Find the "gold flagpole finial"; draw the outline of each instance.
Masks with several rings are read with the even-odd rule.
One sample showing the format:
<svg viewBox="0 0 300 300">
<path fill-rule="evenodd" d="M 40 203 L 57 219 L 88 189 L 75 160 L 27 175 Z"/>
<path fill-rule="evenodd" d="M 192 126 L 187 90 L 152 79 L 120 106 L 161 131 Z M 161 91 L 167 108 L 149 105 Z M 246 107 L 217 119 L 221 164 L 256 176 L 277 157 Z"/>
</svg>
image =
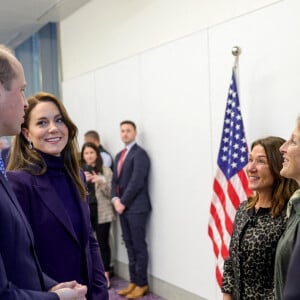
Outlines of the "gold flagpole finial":
<svg viewBox="0 0 300 300">
<path fill-rule="evenodd" d="M 234 46 L 232 49 L 232 55 L 235 57 L 233 66 L 234 70 L 237 70 L 238 66 L 238 63 L 239 57 L 242 51 L 240 47 L 238 46 Z"/>
<path fill-rule="evenodd" d="M 236 57 L 238 57 L 241 53 L 242 51 L 240 47 L 238 46 L 234 46 L 232 49 L 232 55 Z"/>
</svg>

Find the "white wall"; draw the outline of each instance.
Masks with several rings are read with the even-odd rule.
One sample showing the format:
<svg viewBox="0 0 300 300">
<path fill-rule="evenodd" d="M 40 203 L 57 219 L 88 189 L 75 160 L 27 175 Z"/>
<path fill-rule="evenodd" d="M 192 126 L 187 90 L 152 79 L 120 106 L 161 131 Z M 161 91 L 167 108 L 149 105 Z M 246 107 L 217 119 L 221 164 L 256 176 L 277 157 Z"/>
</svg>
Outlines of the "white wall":
<svg viewBox="0 0 300 300">
<path fill-rule="evenodd" d="M 63 74 L 64 80 L 69 79 L 115 61 L 120 60 L 178 38 L 230 19 L 234 18 L 279 1 L 270 0 L 157 0 L 92 0 L 70 17 L 61 23 L 61 29 Z"/>
<path fill-rule="evenodd" d="M 68 110 L 80 129 L 80 142 L 85 131 L 89 129 L 97 129 L 101 134 L 104 145 L 115 154 L 122 147 L 119 137 L 119 121 L 129 118 L 137 122 L 139 133 L 139 143 L 147 149 L 152 160 L 151 191 L 153 210 L 149 226 L 150 272 L 152 276 L 207 299 L 221 299 L 214 275 L 215 262 L 210 241 L 207 234 L 207 225 L 212 188 L 212 181 L 216 167 L 216 162 L 233 59 L 230 48 L 235 45 L 241 46 L 243 51 L 240 60 L 240 99 L 248 143 L 259 137 L 272 134 L 288 137 L 294 125 L 299 109 L 298 100 L 300 93 L 299 78 L 300 26 L 297 13 L 300 5 L 297 0 L 273 1 L 155 1 L 98 1 L 94 0 L 66 20 L 61 23 L 61 38 L 63 77 L 63 98 Z M 118 260 L 126 262 L 126 251 L 120 243 L 119 230 L 117 256 Z"/>
</svg>

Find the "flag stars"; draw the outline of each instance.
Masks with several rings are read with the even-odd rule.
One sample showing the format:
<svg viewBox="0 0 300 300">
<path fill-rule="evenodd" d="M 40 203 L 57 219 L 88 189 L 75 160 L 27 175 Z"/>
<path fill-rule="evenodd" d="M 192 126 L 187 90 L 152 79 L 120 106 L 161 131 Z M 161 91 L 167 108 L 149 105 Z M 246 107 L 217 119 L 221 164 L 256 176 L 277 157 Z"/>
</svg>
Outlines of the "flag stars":
<svg viewBox="0 0 300 300">
<path fill-rule="evenodd" d="M 234 161 L 231 165 L 232 168 L 236 168 L 237 167 L 237 163 L 235 162 Z"/>
<path fill-rule="evenodd" d="M 232 78 L 232 83 L 229 89 L 225 113 L 224 123 L 218 161 L 220 167 L 225 175 L 228 179 L 241 169 L 247 164 L 248 158 L 247 153 L 248 149 L 244 135 L 244 131 L 242 117 L 239 103 L 238 94 L 236 88 L 236 84 L 233 76 Z"/>
<path fill-rule="evenodd" d="M 243 163 L 247 162 L 246 158 L 243 156 L 241 156 L 240 161 L 242 163 Z"/>
<path fill-rule="evenodd" d="M 221 161 L 226 161 L 227 160 L 227 156 L 223 155 L 221 159 L 223 160 Z"/>
<path fill-rule="evenodd" d="M 238 158 L 238 154 L 237 153 L 233 153 L 232 157 L 235 159 Z"/>
<path fill-rule="evenodd" d="M 222 148 L 223 152 L 227 152 L 228 151 L 228 147 L 225 146 Z"/>
</svg>

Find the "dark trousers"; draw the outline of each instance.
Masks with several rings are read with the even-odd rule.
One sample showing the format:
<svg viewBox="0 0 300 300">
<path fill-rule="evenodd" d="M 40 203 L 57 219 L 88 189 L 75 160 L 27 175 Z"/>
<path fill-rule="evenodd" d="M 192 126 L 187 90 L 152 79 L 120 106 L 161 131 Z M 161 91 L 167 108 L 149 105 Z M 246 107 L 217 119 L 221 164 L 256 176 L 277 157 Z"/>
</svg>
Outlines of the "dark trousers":
<svg viewBox="0 0 300 300">
<path fill-rule="evenodd" d="M 91 203 L 89 204 L 90 210 L 90 219 L 93 230 L 96 231 L 96 229 L 98 222 L 98 218 L 97 203 Z"/>
<path fill-rule="evenodd" d="M 121 225 L 123 238 L 127 249 L 129 264 L 130 281 L 135 284 L 139 286 L 143 286 L 148 284 L 147 275 L 148 261 L 148 257 L 147 244 L 145 239 L 146 235 L 146 225 L 149 213 L 129 214 L 126 212 L 120 215 L 120 223 Z"/>
<path fill-rule="evenodd" d="M 111 255 L 111 251 L 109 243 L 109 236 L 111 221 L 107 223 L 97 224 L 96 230 L 96 234 L 100 249 L 101 256 L 103 261 L 105 272 L 109 272 L 110 270 Z"/>
</svg>

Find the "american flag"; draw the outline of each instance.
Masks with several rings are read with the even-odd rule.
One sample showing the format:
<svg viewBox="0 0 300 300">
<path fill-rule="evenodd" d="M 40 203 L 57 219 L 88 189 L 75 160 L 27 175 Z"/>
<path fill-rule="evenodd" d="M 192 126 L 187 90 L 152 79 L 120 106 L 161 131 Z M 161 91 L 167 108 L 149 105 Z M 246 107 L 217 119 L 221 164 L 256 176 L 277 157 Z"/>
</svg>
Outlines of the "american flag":
<svg viewBox="0 0 300 300">
<path fill-rule="evenodd" d="M 216 273 L 217 282 L 221 287 L 222 281 L 223 268 L 224 260 L 228 257 L 229 251 L 229 244 L 233 226 L 233 222 L 236 211 L 241 201 L 246 200 L 251 193 L 248 187 L 248 180 L 244 168 L 248 161 L 248 149 L 245 136 L 243 122 L 240 107 L 236 79 L 235 73 L 233 68 L 228 95 L 223 128 L 217 163 L 217 169 L 213 184 L 213 195 L 210 208 L 210 216 L 208 228 L 208 234 L 212 241 L 215 255 L 217 260 Z"/>
</svg>

